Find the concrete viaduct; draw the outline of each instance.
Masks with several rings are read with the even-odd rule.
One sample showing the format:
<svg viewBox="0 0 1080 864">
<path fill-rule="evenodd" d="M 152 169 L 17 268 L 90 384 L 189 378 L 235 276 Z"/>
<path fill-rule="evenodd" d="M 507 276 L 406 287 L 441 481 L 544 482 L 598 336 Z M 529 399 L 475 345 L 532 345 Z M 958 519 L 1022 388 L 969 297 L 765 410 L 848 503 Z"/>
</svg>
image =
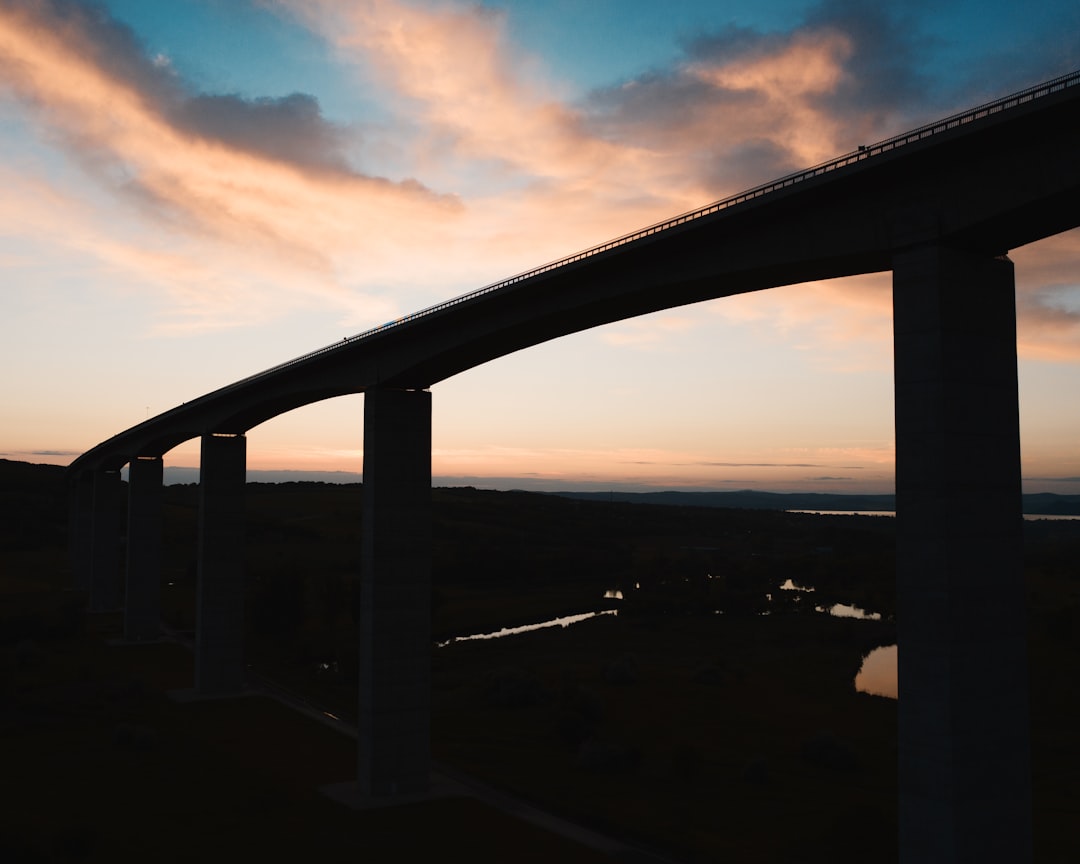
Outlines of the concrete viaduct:
<svg viewBox="0 0 1080 864">
<path fill-rule="evenodd" d="M 163 454 L 187 439 L 202 438 L 195 682 L 203 694 L 228 694 L 243 688 L 243 507 L 246 431 L 274 416 L 323 399 L 364 392 L 363 491 L 358 789 L 361 796 L 392 797 L 427 790 L 429 767 L 431 386 L 457 373 L 558 336 L 662 309 L 783 285 L 885 270 L 893 271 L 899 665 L 899 780 L 900 858 L 903 863 L 1030 861 L 1032 856 L 1027 657 L 1022 555 L 1014 274 L 1008 250 L 1080 226 L 1080 71 L 957 115 L 452 300 L 237 382 L 136 425 L 88 451 L 71 464 L 73 567 L 93 609 L 125 607 L 125 638 L 135 642 L 158 637 Z M 121 467 L 129 466 L 126 563 L 121 560 Z"/>
</svg>

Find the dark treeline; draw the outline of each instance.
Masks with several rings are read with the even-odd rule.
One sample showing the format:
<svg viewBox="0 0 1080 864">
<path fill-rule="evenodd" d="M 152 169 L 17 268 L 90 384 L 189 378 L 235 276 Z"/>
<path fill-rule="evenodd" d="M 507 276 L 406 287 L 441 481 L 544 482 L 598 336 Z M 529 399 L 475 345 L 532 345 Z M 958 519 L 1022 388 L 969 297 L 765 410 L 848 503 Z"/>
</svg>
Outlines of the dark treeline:
<svg viewBox="0 0 1080 864">
<path fill-rule="evenodd" d="M 895 702 L 855 692 L 852 681 L 867 650 L 895 641 L 894 519 L 880 516 L 841 516 L 628 501 L 463 488 L 433 489 L 432 630 L 433 641 L 607 607 L 620 611 L 576 626 L 494 641 L 458 642 L 432 651 L 432 746 L 438 759 L 594 826 L 697 860 L 865 861 L 895 859 Z M 253 672 L 344 718 L 355 717 L 362 486 L 291 482 L 247 485 L 245 654 Z M 1075 849 L 1078 696 L 1069 683 L 1080 671 L 1080 521 L 1026 522 L 1036 835 L 1041 850 Z M 37 695 L 32 662 L 70 662 L 75 677 L 89 674 L 80 653 L 68 654 L 63 639 L 89 637 L 76 600 L 66 548 L 68 505 L 63 469 L 0 461 L 1 642 L 10 659 L 0 695 L 15 707 Z M 198 486 L 166 486 L 162 586 L 163 620 L 181 632 L 195 629 Z M 879 621 L 840 619 L 813 610 L 848 603 L 882 615 Z M 60 600 L 51 604 L 33 598 L 50 586 Z M 190 677 L 190 658 L 172 674 Z M 293 751 L 278 746 L 276 759 L 289 760 Z M 788 580 L 813 593 L 781 589 Z"/>
<path fill-rule="evenodd" d="M 567 497 L 582 499 L 685 506 L 779 510 L 819 510 L 875 512 L 895 510 L 895 496 L 890 494 L 778 493 L 749 490 L 688 492 L 682 491 L 640 492 L 580 492 L 574 491 L 555 493 Z M 1080 495 L 1049 493 L 1030 493 L 1022 495 L 1022 510 L 1024 514 L 1043 515 L 1080 515 Z"/>
</svg>

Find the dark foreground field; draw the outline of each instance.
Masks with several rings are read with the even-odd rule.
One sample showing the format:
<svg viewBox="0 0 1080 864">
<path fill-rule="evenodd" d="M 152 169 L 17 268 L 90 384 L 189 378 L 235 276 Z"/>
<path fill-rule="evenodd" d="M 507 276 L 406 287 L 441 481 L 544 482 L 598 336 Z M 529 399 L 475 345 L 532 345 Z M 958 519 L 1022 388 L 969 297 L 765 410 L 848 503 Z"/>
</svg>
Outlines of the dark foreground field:
<svg viewBox="0 0 1080 864">
<path fill-rule="evenodd" d="M 568 501 L 537 495 L 437 489 L 432 627 L 438 639 L 616 605 L 620 614 L 504 639 L 460 642 L 433 649 L 433 747 L 438 761 L 599 830 L 686 861 L 895 861 L 895 702 L 855 692 L 851 682 L 867 649 L 894 640 L 891 521 Z M 55 472 L 6 467 L 0 582 L 0 703 L 6 798 L 0 821 L 0 860 L 212 860 L 282 853 L 305 860 L 426 860 L 434 837 L 444 858 L 478 861 L 588 861 L 601 855 L 466 797 L 359 814 L 325 799 L 316 789 L 352 776 L 354 749 L 351 739 L 265 697 L 177 705 L 165 692 L 192 686 L 191 655 L 178 643 L 113 648 L 105 640 L 120 633 L 118 615 L 87 617 L 68 583 L 63 547 L 66 515 Z M 358 558 L 359 489 L 286 483 L 249 487 L 247 648 L 253 670 L 347 720 L 355 714 L 354 581 Z M 1037 861 L 1080 860 L 1076 692 L 1080 661 L 1080 526 L 1040 524 L 1030 529 L 1028 574 L 1031 620 Z M 182 633 L 192 625 L 195 488 L 169 487 L 164 581 L 165 619 Z M 843 601 L 884 613 L 880 622 L 834 618 L 803 607 Z M 806 595 L 778 589 L 787 578 L 816 591 Z M 623 601 L 603 601 L 608 589 L 621 589 Z"/>
</svg>

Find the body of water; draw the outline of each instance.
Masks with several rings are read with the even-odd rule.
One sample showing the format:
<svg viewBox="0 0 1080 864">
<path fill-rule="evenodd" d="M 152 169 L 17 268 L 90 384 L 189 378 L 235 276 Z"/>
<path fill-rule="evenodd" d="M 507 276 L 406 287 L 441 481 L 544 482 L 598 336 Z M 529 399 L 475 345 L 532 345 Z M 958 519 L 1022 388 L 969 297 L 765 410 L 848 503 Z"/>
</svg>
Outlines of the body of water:
<svg viewBox="0 0 1080 864">
<path fill-rule="evenodd" d="M 876 612 L 869 612 L 853 605 L 837 603 L 829 607 L 816 606 L 814 611 L 821 612 L 826 612 L 834 617 L 853 618 L 864 620 L 872 620 L 877 621 L 882 619 L 881 614 Z"/>
<path fill-rule="evenodd" d="M 498 631 L 454 637 L 441 643 L 437 643 L 437 647 L 444 647 L 452 643 L 464 641 L 496 639 L 527 632 L 554 627 L 564 627 L 602 615 L 617 615 L 619 610 L 609 609 L 593 612 L 583 613 L 561 617 L 538 623 L 514 627 L 502 628 Z"/>
<path fill-rule="evenodd" d="M 897 645 L 875 648 L 864 658 L 862 666 L 855 679 L 854 686 L 857 691 L 897 699 Z M 490 640 L 553 627 L 566 627 L 602 615 L 617 615 L 619 610 L 610 609 L 560 617 L 533 624 L 502 628 L 497 631 L 460 636 L 438 643 L 436 647 L 443 647 L 456 642 L 478 640 Z M 872 613 L 848 604 L 835 604 L 827 608 L 819 606 L 814 611 L 840 617 L 847 617 L 868 620 L 881 620 L 881 613 Z M 811 593 L 814 589 L 797 585 L 788 579 L 780 589 Z M 614 589 L 605 592 L 604 599 L 622 599 L 622 592 Z"/>
<path fill-rule="evenodd" d="M 889 510 L 874 511 L 868 510 L 829 510 L 807 509 L 796 509 L 784 511 L 790 513 L 821 515 L 825 515 L 872 516 L 895 517 L 895 511 Z"/>
<path fill-rule="evenodd" d="M 874 649 L 864 657 L 862 666 L 856 676 L 854 684 L 857 691 L 894 699 L 898 698 L 897 653 L 897 645 L 890 645 Z"/>
<path fill-rule="evenodd" d="M 860 510 L 823 510 L 798 509 L 785 511 L 791 513 L 822 515 L 834 515 L 895 517 L 897 512 L 884 510 L 880 511 Z M 1057 521 L 1073 521 L 1080 520 L 1080 515 L 1038 514 L 1023 514 L 1023 518 L 1028 521 L 1044 520 Z"/>
</svg>

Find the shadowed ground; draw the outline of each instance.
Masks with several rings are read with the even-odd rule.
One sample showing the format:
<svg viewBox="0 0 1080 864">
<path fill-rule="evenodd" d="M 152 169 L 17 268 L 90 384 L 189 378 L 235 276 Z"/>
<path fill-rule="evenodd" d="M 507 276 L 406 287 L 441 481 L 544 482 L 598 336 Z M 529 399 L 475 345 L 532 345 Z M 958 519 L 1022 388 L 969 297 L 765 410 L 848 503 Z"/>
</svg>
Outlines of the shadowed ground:
<svg viewBox="0 0 1080 864">
<path fill-rule="evenodd" d="M 6 862 L 67 861 L 366 860 L 428 860 L 434 849 L 453 850 L 456 859 L 479 862 L 534 861 L 590 862 L 608 859 L 579 845 L 521 821 L 470 798 L 455 798 L 355 813 L 318 793 L 319 786 L 347 779 L 356 759 L 353 740 L 263 696 L 179 704 L 165 696 L 168 689 L 192 687 L 191 654 L 175 643 L 113 648 L 103 638 L 120 634 L 119 620 L 100 616 L 86 630 L 4 646 L 3 713 L 5 804 L 0 817 L 0 859 Z M 24 598 L 24 609 L 50 605 L 43 596 Z"/>
<path fill-rule="evenodd" d="M 627 589 L 619 616 L 497 641 L 458 643 L 433 651 L 433 747 L 439 762 L 599 831 L 687 861 L 895 861 L 895 703 L 853 692 L 851 683 L 863 652 L 894 637 L 892 623 L 844 620 L 793 610 L 795 593 L 774 590 L 786 577 L 818 589 L 798 602 L 850 602 L 888 614 L 892 608 L 888 521 L 574 502 L 534 495 L 437 490 L 434 630 L 440 638 L 532 621 L 594 605 L 607 587 Z M 8 804 L 0 811 L 0 861 L 211 860 L 253 855 L 424 860 L 435 836 L 440 850 L 475 861 L 591 861 L 603 856 L 468 798 L 355 813 L 317 794 L 318 787 L 351 779 L 356 760 L 353 740 L 265 697 L 177 705 L 165 692 L 192 686 L 192 655 L 176 643 L 111 648 L 105 640 L 120 635 L 119 615 L 86 617 L 78 596 L 59 589 L 67 583 L 62 499 L 34 472 L 26 484 L 9 472 L 0 486 L 0 726 Z M 355 713 L 355 655 L 347 575 L 356 554 L 356 489 L 295 485 L 249 487 L 249 654 L 255 670 L 343 718 Z M 1041 523 L 1028 527 L 1027 576 L 1031 633 L 1036 862 L 1077 861 L 1079 703 L 1073 682 L 1080 676 L 1080 525 Z M 180 630 L 191 624 L 194 489 L 169 487 L 164 615 Z M 717 602 L 726 614 L 701 614 Z"/>
</svg>

